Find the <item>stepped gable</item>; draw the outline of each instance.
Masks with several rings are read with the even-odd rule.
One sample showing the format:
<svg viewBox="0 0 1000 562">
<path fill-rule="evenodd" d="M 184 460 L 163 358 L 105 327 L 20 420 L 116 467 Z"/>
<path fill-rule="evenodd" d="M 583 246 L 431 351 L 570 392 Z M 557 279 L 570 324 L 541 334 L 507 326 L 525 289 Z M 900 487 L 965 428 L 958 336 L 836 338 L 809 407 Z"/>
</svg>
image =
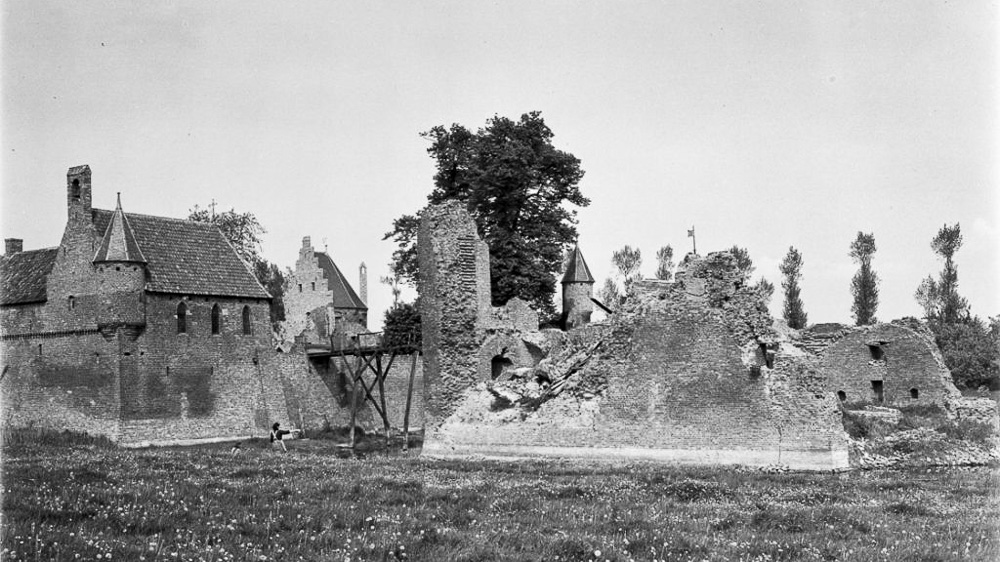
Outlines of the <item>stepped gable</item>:
<svg viewBox="0 0 1000 562">
<path fill-rule="evenodd" d="M 106 231 L 93 260 L 95 263 L 104 262 L 124 262 L 143 263 L 147 261 L 143 255 L 127 218 L 121 207 L 121 199 L 119 194 L 116 208 Z"/>
<path fill-rule="evenodd" d="M 575 283 L 593 283 L 596 282 L 588 267 L 578 246 L 575 246 L 567 265 L 565 273 L 561 282 L 562 284 Z"/>
<path fill-rule="evenodd" d="M 58 248 L 44 249 L 20 252 L 7 256 L 0 257 L 0 305 L 10 305 L 36 303 L 46 301 L 46 288 L 47 278 L 52 269 L 58 253 Z"/>
<path fill-rule="evenodd" d="M 270 297 L 215 224 L 210 223 L 130 213 L 121 213 L 131 228 L 134 239 L 146 260 L 149 277 L 147 290 L 153 292 L 195 295 L 227 296 L 266 299 Z M 108 232 L 116 211 L 93 209 L 93 221 L 97 232 Z"/>
<path fill-rule="evenodd" d="M 332 301 L 333 305 L 336 309 L 358 309 L 367 310 L 367 307 L 347 281 L 342 273 L 327 253 L 323 252 L 315 252 L 319 267 L 324 271 L 328 289 L 332 291 L 333 297 Z"/>
</svg>

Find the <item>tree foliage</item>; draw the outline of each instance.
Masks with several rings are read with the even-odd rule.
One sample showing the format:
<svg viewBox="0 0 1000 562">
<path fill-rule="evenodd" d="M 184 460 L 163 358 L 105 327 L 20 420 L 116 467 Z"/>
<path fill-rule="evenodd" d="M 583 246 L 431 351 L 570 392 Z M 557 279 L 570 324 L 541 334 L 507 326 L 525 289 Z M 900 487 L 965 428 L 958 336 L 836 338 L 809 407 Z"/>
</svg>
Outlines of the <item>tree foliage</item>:
<svg viewBox="0 0 1000 562">
<path fill-rule="evenodd" d="M 851 243 L 849 255 L 859 266 L 859 270 L 852 279 L 851 290 L 853 297 L 852 312 L 857 326 L 877 323 L 876 313 L 879 300 L 879 279 L 871 265 L 872 257 L 877 249 L 873 233 L 866 234 L 859 231 L 855 240 Z"/>
<path fill-rule="evenodd" d="M 938 281 L 935 285 L 936 289 L 937 305 L 935 313 L 938 321 L 944 324 L 953 324 L 968 316 L 969 308 L 967 301 L 958 294 L 958 277 L 957 268 L 954 262 L 954 256 L 961 246 L 963 241 L 959 222 L 950 227 L 945 223 L 932 240 L 931 245 L 933 251 L 945 260 L 944 267 L 940 274 Z"/>
<path fill-rule="evenodd" d="M 459 200 L 465 203 L 491 253 L 492 301 L 499 305 L 516 296 L 528 302 L 540 313 L 554 315 L 555 309 L 552 299 L 556 289 L 556 277 L 562 265 L 563 252 L 577 239 L 576 212 L 571 206 L 583 207 L 589 204 L 577 186 L 584 174 L 576 157 L 552 146 L 553 134 L 539 112 L 530 112 L 516 121 L 498 115 L 488 120 L 485 126 L 474 133 L 461 125 L 437 126 L 421 135 L 432 143 L 427 151 L 435 161 L 434 188 L 427 200 L 433 205 L 448 200 Z M 392 270 L 404 281 L 414 283 L 417 269 L 415 244 L 419 217 L 405 214 L 396 220 L 384 239 L 392 239 L 399 245 L 393 256 Z"/>
<path fill-rule="evenodd" d="M 740 274 L 744 284 L 749 284 L 752 275 L 756 268 L 750 255 L 748 249 L 734 245 L 727 250 L 735 259 L 737 269 Z M 774 284 L 762 277 L 750 287 L 758 290 L 766 302 L 769 302 L 773 295 L 775 289 Z"/>
<path fill-rule="evenodd" d="M 734 245 L 727 250 L 735 258 L 737 269 L 740 273 L 745 281 L 749 281 L 752 274 L 756 269 L 750 256 L 748 250 L 737 245 Z"/>
<path fill-rule="evenodd" d="M 617 273 L 621 278 L 626 290 L 630 284 L 641 277 L 640 268 L 642 263 L 641 250 L 638 248 L 633 248 L 626 244 L 621 250 L 614 251 L 612 255 L 612 264 L 617 268 Z"/>
<path fill-rule="evenodd" d="M 807 325 L 807 315 L 804 311 L 803 304 L 800 295 L 799 281 L 802 276 L 801 270 L 804 263 L 800 252 L 791 246 L 779 267 L 783 277 L 782 285 L 784 292 L 784 299 L 783 316 L 790 328 L 801 329 Z"/>
<path fill-rule="evenodd" d="M 655 273 L 655 278 L 659 280 L 669 281 L 672 279 L 674 266 L 673 257 L 674 253 L 673 249 L 670 245 L 666 245 L 658 250 L 656 255 L 657 265 L 657 269 Z"/>
<path fill-rule="evenodd" d="M 597 297 L 604 305 L 613 310 L 615 310 L 621 305 L 622 297 L 621 293 L 615 281 L 611 278 L 606 278 L 602 287 L 598 290 Z"/>
<path fill-rule="evenodd" d="M 392 307 L 385 312 L 384 318 L 383 343 L 389 347 L 410 346 L 420 350 L 421 342 L 421 319 L 418 302 L 412 303 L 400 303 Z"/>
<path fill-rule="evenodd" d="M 960 388 L 976 389 L 982 386 L 987 386 L 994 390 L 1000 390 L 1000 347 L 1000 341 L 995 329 L 990 330 L 980 318 L 974 317 L 953 323 L 937 324 L 936 329 L 936 340 L 946 364 L 950 370 L 955 384 Z"/>
<path fill-rule="evenodd" d="M 232 209 L 219 213 L 214 212 L 214 203 L 211 208 L 202 208 L 196 205 L 189 212 L 188 220 L 212 223 L 216 225 L 237 253 L 249 266 L 258 281 L 272 297 L 270 308 L 270 318 L 272 329 L 276 330 L 279 322 L 285 319 L 283 299 L 285 278 L 278 266 L 265 260 L 260 253 L 262 238 L 266 231 L 252 212 L 239 213 Z"/>
</svg>

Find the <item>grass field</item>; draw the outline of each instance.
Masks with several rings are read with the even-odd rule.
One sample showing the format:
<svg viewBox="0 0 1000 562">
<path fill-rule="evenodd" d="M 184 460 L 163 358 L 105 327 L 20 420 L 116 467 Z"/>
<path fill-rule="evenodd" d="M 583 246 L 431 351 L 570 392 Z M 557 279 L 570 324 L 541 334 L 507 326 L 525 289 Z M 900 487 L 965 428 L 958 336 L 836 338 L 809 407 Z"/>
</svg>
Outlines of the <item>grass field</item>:
<svg viewBox="0 0 1000 562">
<path fill-rule="evenodd" d="M 227 446 L 181 449 L 125 450 L 96 441 L 29 439 L 9 440 L 4 450 L 2 560 L 248 560 L 384 560 L 475 561 L 502 560 L 727 560 L 742 561 L 801 560 L 889 561 L 1000 560 L 998 476 L 997 469 L 862 471 L 834 474 L 769 474 L 754 470 L 544 462 L 428 461 L 416 457 L 372 455 L 365 459 L 337 458 L 329 441 L 292 442 L 288 453 L 250 446 L 234 457 Z"/>
</svg>

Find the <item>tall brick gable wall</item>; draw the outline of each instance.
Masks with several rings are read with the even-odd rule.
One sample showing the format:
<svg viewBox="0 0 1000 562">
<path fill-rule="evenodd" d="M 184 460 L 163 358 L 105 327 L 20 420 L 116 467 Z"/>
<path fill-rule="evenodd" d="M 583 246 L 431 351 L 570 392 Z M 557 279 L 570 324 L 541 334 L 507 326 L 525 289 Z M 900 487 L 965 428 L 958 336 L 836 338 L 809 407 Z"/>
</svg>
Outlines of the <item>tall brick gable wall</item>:
<svg viewBox="0 0 1000 562">
<path fill-rule="evenodd" d="M 836 393 L 842 392 L 847 404 L 877 404 L 896 407 L 914 404 L 944 404 L 961 396 L 931 336 L 920 329 L 892 323 L 858 328 L 843 327 L 838 330 L 829 328 L 824 331 L 825 340 L 823 348 L 817 348 L 814 336 L 810 342 L 820 355 L 819 368 L 824 377 L 826 389 Z M 881 384 L 882 398 L 881 402 L 875 390 L 876 382 Z"/>
</svg>

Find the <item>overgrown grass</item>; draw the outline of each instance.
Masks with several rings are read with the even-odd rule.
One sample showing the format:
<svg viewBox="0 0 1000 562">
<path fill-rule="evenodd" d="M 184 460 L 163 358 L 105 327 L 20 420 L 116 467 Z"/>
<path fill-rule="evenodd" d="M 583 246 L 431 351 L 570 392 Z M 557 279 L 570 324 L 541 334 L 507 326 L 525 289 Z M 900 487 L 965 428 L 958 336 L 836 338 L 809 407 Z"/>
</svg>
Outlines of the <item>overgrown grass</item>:
<svg viewBox="0 0 1000 562">
<path fill-rule="evenodd" d="M 849 472 L 836 474 L 769 474 L 751 470 L 547 462 L 434 461 L 405 456 L 340 459 L 332 454 L 332 441 L 290 442 L 290 453 L 254 448 L 232 457 L 228 448 L 128 450 L 44 439 L 4 450 L 3 560 L 377 560 L 487 561 L 494 560 L 650 560 L 771 561 L 775 560 L 926 561 L 993 560 L 1000 558 L 998 476 L 994 469 Z"/>
</svg>

